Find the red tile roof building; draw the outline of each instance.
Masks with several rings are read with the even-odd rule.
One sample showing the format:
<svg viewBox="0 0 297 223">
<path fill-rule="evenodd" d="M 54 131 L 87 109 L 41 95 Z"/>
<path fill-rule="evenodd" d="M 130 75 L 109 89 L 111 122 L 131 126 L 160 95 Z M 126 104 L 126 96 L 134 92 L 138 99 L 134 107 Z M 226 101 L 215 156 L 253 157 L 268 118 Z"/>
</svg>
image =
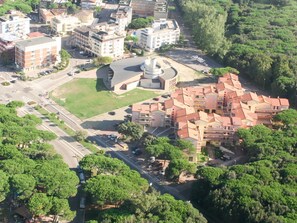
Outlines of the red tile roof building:
<svg viewBox="0 0 297 223">
<path fill-rule="evenodd" d="M 244 92 L 236 75 L 228 73 L 218 79 L 218 83 L 214 85 L 190 87 L 178 89 L 172 93 L 170 98 L 163 103 L 141 104 L 134 104 L 132 107 L 132 121 L 148 126 L 155 127 L 175 127 L 177 136 L 182 139 L 190 140 L 196 147 L 199 153 L 202 147 L 208 142 L 212 141 L 233 143 L 235 132 L 240 128 L 248 128 L 258 124 L 271 125 L 271 120 L 272 116 L 281 111 L 289 108 L 289 104 L 288 99 L 282 98 L 271 98 L 251 92 Z M 190 161 L 196 162 L 196 155 L 188 157 Z"/>
</svg>

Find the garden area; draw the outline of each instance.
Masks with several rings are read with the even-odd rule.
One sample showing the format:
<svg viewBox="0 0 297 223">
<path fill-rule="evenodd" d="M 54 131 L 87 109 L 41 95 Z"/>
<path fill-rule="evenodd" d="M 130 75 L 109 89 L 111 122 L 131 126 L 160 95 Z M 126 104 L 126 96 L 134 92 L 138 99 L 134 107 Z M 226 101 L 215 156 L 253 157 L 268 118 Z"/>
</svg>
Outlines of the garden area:
<svg viewBox="0 0 297 223">
<path fill-rule="evenodd" d="M 120 108 L 138 102 L 143 101 L 156 96 L 157 94 L 152 91 L 147 91 L 139 89 L 135 89 L 121 95 L 118 95 L 106 89 L 102 80 L 103 79 L 75 79 L 70 82 L 66 83 L 55 90 L 50 94 L 52 99 L 57 103 L 62 106 L 63 106 L 69 111 L 81 119 L 85 119 Z"/>
</svg>

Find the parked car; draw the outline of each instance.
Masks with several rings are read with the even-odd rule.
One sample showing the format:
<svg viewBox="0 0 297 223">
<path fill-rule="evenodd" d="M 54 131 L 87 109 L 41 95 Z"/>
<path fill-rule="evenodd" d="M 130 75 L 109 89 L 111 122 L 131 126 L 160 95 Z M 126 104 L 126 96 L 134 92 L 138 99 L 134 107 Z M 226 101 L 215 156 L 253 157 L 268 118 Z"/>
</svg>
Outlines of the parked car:
<svg viewBox="0 0 297 223">
<path fill-rule="evenodd" d="M 82 171 L 80 174 L 79 172 L 79 175 L 80 183 L 83 184 L 85 183 L 85 177 Z"/>
<path fill-rule="evenodd" d="M 85 197 L 81 197 L 79 207 L 81 209 L 85 209 L 85 202 L 86 198 Z"/>
<path fill-rule="evenodd" d="M 154 101 L 159 101 L 159 98 L 153 98 Z"/>
</svg>

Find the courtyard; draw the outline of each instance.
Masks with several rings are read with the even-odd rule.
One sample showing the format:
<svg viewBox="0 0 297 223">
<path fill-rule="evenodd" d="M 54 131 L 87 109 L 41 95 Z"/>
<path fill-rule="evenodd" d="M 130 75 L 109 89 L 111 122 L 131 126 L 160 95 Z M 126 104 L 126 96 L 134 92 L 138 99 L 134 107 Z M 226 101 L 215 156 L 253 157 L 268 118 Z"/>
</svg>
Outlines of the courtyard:
<svg viewBox="0 0 297 223">
<path fill-rule="evenodd" d="M 117 109 L 135 103 L 146 100 L 153 97 L 157 96 L 156 92 L 139 89 L 135 89 L 123 94 L 119 95 L 107 90 L 104 85 L 102 79 L 78 78 L 80 79 L 75 79 L 61 86 L 56 89 L 50 94 L 52 99 L 58 104 L 65 107 L 67 110 L 82 120 Z"/>
</svg>

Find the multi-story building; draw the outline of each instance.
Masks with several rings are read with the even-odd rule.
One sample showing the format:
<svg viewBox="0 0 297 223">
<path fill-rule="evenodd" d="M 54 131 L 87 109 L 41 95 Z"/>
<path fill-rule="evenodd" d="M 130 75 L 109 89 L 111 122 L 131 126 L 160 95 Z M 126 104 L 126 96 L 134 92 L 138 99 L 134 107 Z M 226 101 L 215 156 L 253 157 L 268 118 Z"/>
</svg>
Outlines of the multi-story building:
<svg viewBox="0 0 297 223">
<path fill-rule="evenodd" d="M 101 5 L 102 4 L 102 0 L 81 0 L 81 8 L 84 9 L 92 9 Z"/>
<path fill-rule="evenodd" d="M 168 5 L 167 0 L 132 0 L 131 6 L 132 6 L 133 11 L 133 15 L 136 15 L 141 17 L 145 17 L 152 16 L 156 19 L 167 19 L 168 11 Z"/>
<path fill-rule="evenodd" d="M 0 18 L 0 34 L 11 34 L 18 37 L 23 38 L 30 32 L 30 18 L 27 17 L 18 12 L 12 12 L 11 14 L 7 14 L 1 17 Z"/>
<path fill-rule="evenodd" d="M 73 39 L 74 45 L 86 52 L 98 56 L 109 56 L 114 58 L 123 56 L 124 50 L 124 46 L 125 32 L 118 32 L 107 24 L 101 24 L 101 26 L 93 27 L 83 26 L 75 29 Z"/>
<path fill-rule="evenodd" d="M 58 16 L 51 19 L 51 29 L 52 29 L 54 33 L 62 35 L 71 34 L 73 30 L 77 27 L 81 26 L 81 22 L 77 17 L 71 16 Z"/>
<path fill-rule="evenodd" d="M 19 41 L 20 39 L 20 38 L 10 34 L 0 34 L 0 53 L 2 60 L 5 64 L 10 62 L 13 63 L 15 58 L 15 49 L 14 51 L 16 41 Z"/>
<path fill-rule="evenodd" d="M 202 147 L 208 142 L 212 141 L 234 143 L 235 137 L 235 132 L 240 128 L 249 128 L 258 124 L 264 124 L 270 126 L 272 116 L 280 112 L 289 108 L 289 104 L 288 99 L 282 98 L 272 98 L 250 92 L 244 92 L 239 81 L 237 76 L 233 74 L 227 74 L 218 79 L 218 84 L 200 87 L 191 87 L 179 89 L 172 93 L 170 98 L 163 103 L 147 104 L 137 104 L 132 106 L 132 121 L 145 125 L 155 127 L 165 127 L 169 124 L 176 129 L 176 134 L 179 138 L 189 140 L 196 146 L 198 152 L 200 152 Z M 196 160 L 196 155 L 189 155 L 189 160 L 195 162 Z"/>
<path fill-rule="evenodd" d="M 16 66 L 26 72 L 32 70 L 50 66 L 54 65 L 60 61 L 60 57 L 59 53 L 61 49 L 61 37 L 50 38 L 48 37 L 37 37 L 17 42 L 15 45 L 15 62 Z"/>
<path fill-rule="evenodd" d="M 137 36 L 138 40 L 138 45 L 142 47 L 146 50 L 149 51 L 155 51 L 153 50 L 158 49 L 162 46 L 168 44 L 175 44 L 179 41 L 180 35 L 180 30 L 178 24 L 175 20 L 171 20 L 161 19 L 159 20 L 155 20 L 152 25 L 152 27 L 137 30 L 134 34 Z"/>
<path fill-rule="evenodd" d="M 131 6 L 132 6 L 133 11 L 133 15 L 137 15 L 142 17 L 153 16 L 154 16 L 155 2 L 154 0 L 132 0 Z"/>
<path fill-rule="evenodd" d="M 155 3 L 154 11 L 154 15 L 153 15 L 155 19 L 167 19 L 168 13 L 168 5 L 167 0 L 156 0 Z"/>
<path fill-rule="evenodd" d="M 57 16 L 63 16 L 67 15 L 67 10 L 65 9 L 52 9 L 48 10 L 43 8 L 40 8 L 39 11 L 40 21 L 47 24 L 50 24 L 52 19 Z"/>
<path fill-rule="evenodd" d="M 73 45 L 77 47 L 87 53 L 91 53 L 90 38 L 91 27 L 86 26 L 82 26 L 74 29 L 72 39 Z"/>
<path fill-rule="evenodd" d="M 119 6 L 115 13 L 111 13 L 110 17 L 110 21 L 109 22 L 111 21 L 117 25 L 117 31 L 120 32 L 125 31 L 126 27 L 131 23 L 132 19 L 132 8 L 128 6 Z"/>
<path fill-rule="evenodd" d="M 124 44 L 125 34 L 123 33 L 119 33 L 112 30 L 99 31 L 93 30 L 92 30 L 90 34 L 90 41 L 91 51 L 94 55 L 99 56 L 105 56 L 114 57 L 112 58 L 120 57 L 123 55 L 124 51 Z"/>
</svg>

